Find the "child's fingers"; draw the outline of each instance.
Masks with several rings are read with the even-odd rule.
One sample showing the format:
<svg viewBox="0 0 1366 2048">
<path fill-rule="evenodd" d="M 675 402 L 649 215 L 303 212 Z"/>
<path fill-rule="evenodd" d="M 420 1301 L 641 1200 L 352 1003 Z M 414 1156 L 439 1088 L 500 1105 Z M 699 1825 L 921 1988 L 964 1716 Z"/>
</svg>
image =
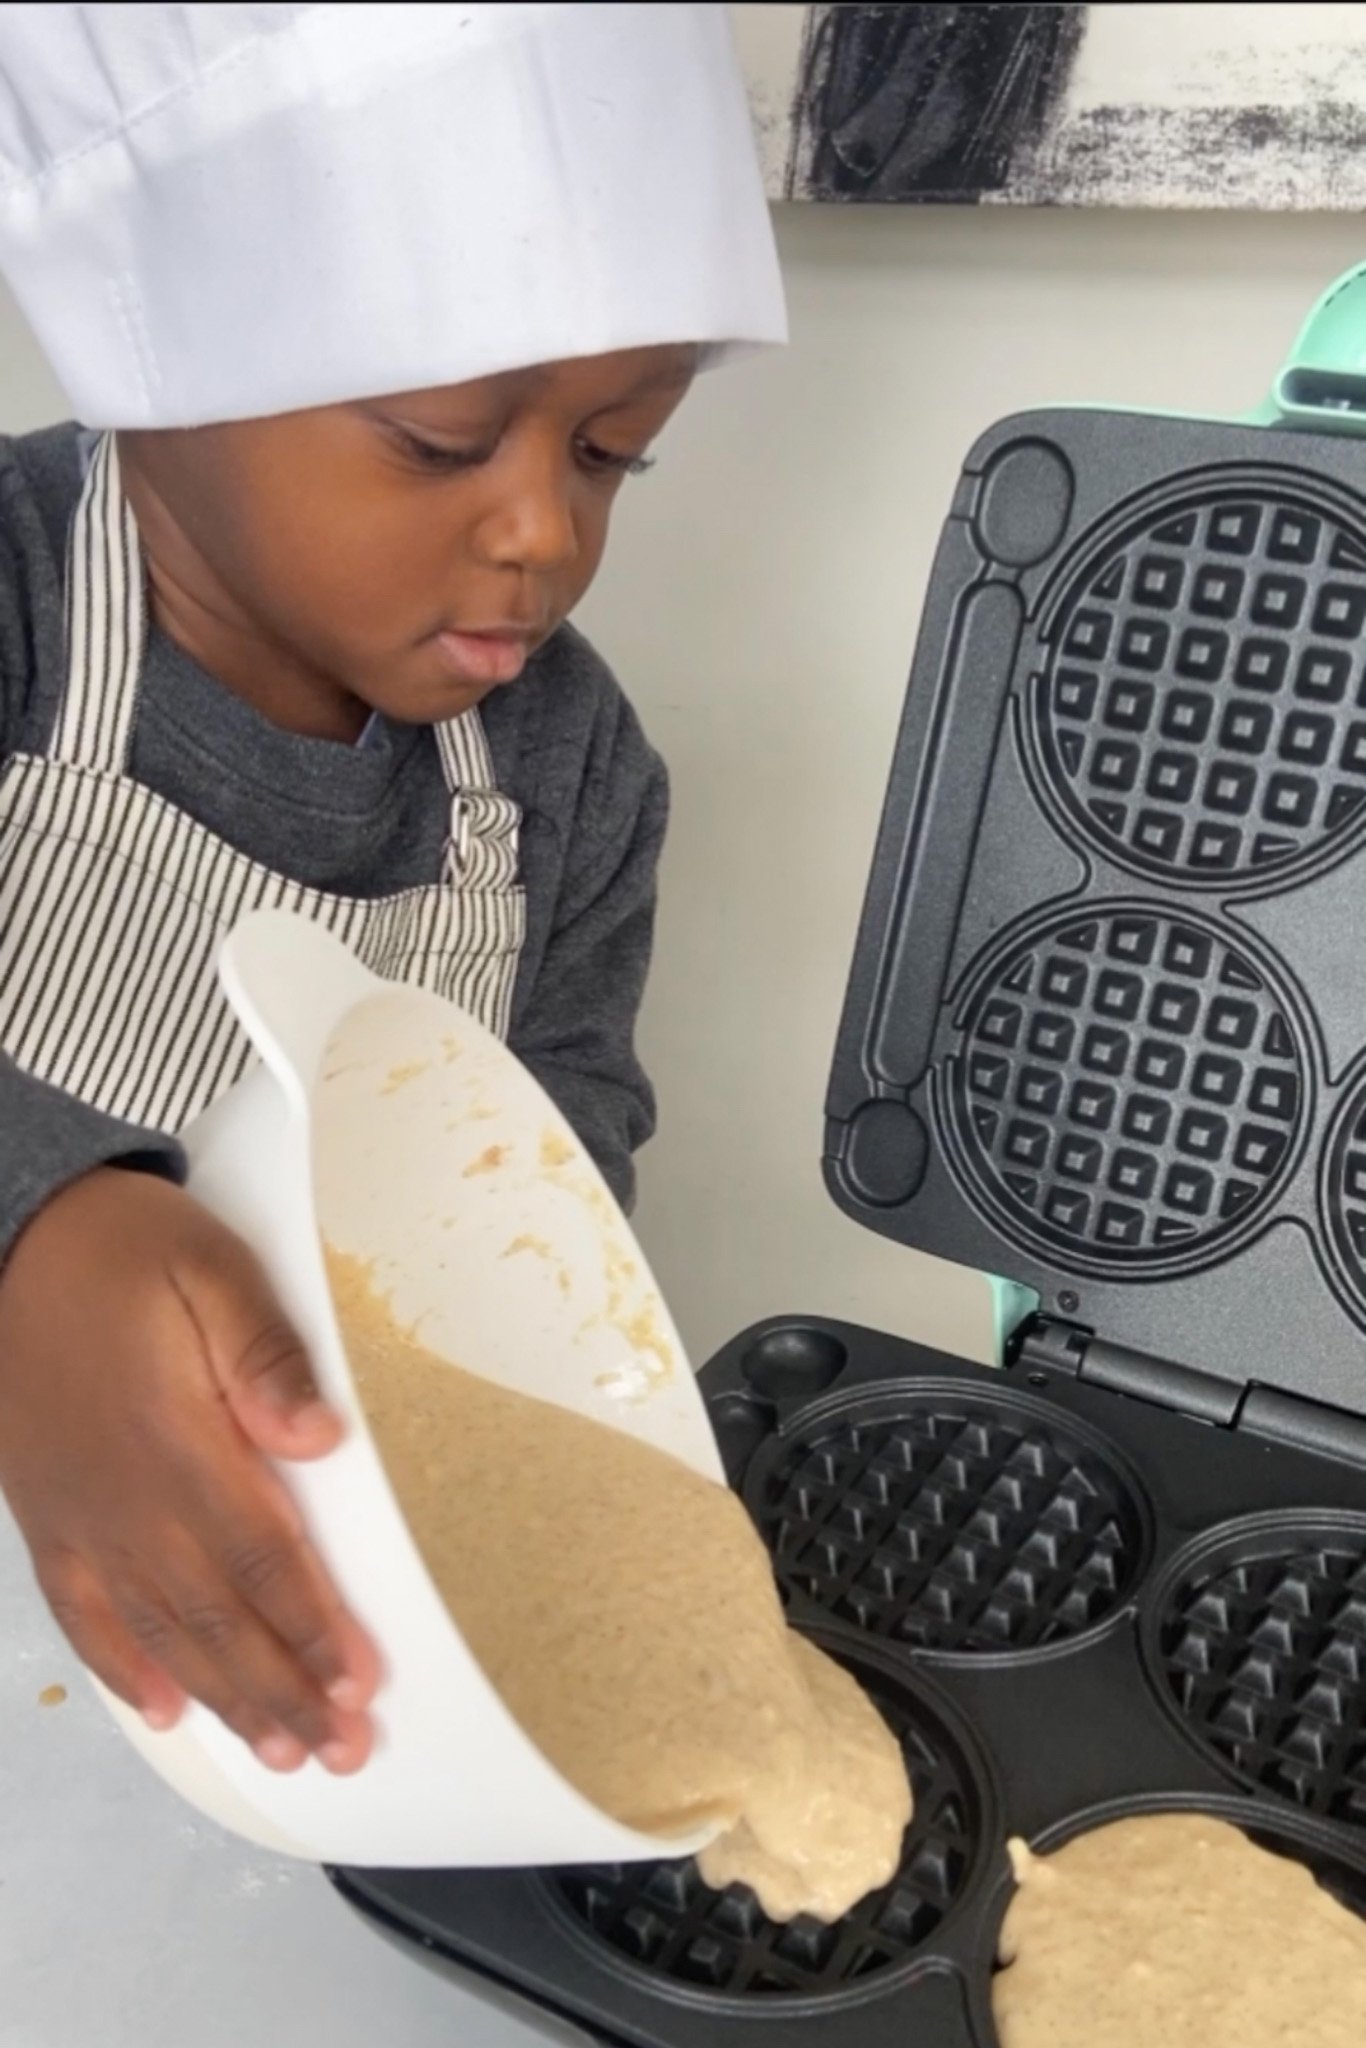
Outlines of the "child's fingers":
<svg viewBox="0 0 1366 2048">
<path fill-rule="evenodd" d="M 112 1171 L 88 1176 L 48 1204 L 8 1262 L 0 1303 L 12 1390 L 0 1443 L 0 1477 L 36 1558 L 49 1560 L 43 1587 L 78 1653 L 115 1694 L 162 1726 L 171 1726 L 189 1696 L 220 1717 L 273 1768 L 297 1768 L 312 1752 L 332 1771 L 356 1770 L 368 1757 L 374 1736 L 363 1711 L 378 1686 L 377 1659 L 307 1540 L 298 1507 L 260 1454 L 319 1455 L 339 1439 L 342 1425 L 319 1402 L 306 1355 L 253 1254 L 178 1190 Z M 81 1285 L 63 1291 L 73 1267 Z"/>
<path fill-rule="evenodd" d="M 236 1599 L 205 1559 L 198 1572 L 174 1566 L 159 1583 L 137 1578 L 124 1579 L 110 1589 L 114 1611 L 143 1654 L 150 1657 L 190 1696 L 214 1712 L 272 1768 L 293 1769 L 331 1740 L 334 1732 L 327 1708 L 259 1622 Z"/>
<path fill-rule="evenodd" d="M 230 1534 L 217 1555 L 225 1577 L 327 1697 L 344 1711 L 359 1712 L 369 1705 L 379 1684 L 378 1658 L 367 1636 L 345 1609 L 320 1559 L 304 1538 L 273 1541 L 263 1533 L 254 1537 L 245 1524 Z"/>
<path fill-rule="evenodd" d="M 210 1260 L 189 1275 L 181 1292 L 195 1323 L 214 1383 L 246 1437 L 269 1455 L 284 1458 L 311 1458 L 324 1455 L 339 1443 L 344 1431 L 339 1417 L 323 1403 L 305 1347 L 282 1310 L 261 1267 L 248 1248 L 224 1233 L 214 1234 Z"/>
<path fill-rule="evenodd" d="M 187 1695 L 155 1661 L 136 1646 L 91 1572 L 84 1566 L 67 1559 L 60 1565 L 37 1567 L 37 1576 L 54 1616 L 81 1662 L 122 1702 L 143 1716 L 153 1728 L 164 1731 L 174 1726 L 184 1710 Z"/>
<path fill-rule="evenodd" d="M 378 1658 L 365 1633 L 348 1613 L 324 1565 L 308 1539 L 299 1512 L 280 1479 L 253 1452 L 243 1451 L 239 1458 L 221 1463 L 214 1488 L 201 1490 L 182 1513 L 221 1579 L 261 1622 L 323 1695 L 342 1712 L 360 1712 L 371 1702 L 379 1681 Z"/>
<path fill-rule="evenodd" d="M 215 1488 L 198 1491 L 185 1518 L 242 1602 L 254 1612 L 342 1714 L 362 1714 L 379 1687 L 378 1655 L 360 1625 L 349 1615 L 319 1556 L 307 1539 L 297 1507 L 276 1475 L 254 1458 L 241 1464 L 231 1484 L 226 1463 L 220 1465 Z M 319 1401 L 306 1353 L 281 1311 L 262 1268 L 245 1246 L 218 1238 L 209 1270 L 194 1276 L 193 1314 L 214 1382 L 252 1446 L 278 1456 L 309 1457 L 333 1449 L 341 1436 L 341 1421 Z M 348 1738 L 347 1756 L 357 1744 Z"/>
<path fill-rule="evenodd" d="M 344 1610 L 338 1625 L 344 1668 L 343 1676 L 328 1686 L 329 1697 L 346 1712 L 362 1712 L 371 1705 L 379 1689 L 383 1675 L 381 1660 L 374 1644 L 363 1628 Z"/>
</svg>

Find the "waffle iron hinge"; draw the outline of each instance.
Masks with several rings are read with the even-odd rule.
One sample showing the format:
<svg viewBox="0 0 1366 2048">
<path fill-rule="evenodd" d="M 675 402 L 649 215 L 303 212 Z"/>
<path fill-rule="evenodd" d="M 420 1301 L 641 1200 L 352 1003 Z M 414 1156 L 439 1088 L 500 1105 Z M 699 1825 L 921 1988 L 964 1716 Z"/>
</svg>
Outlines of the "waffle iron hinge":
<svg viewBox="0 0 1366 2048">
<path fill-rule="evenodd" d="M 1239 1428 L 1270 1440 L 1326 1456 L 1366 1469 L 1366 1418 L 1328 1404 L 1254 1384 L 1247 1388 L 1240 1406 L 1237 1422 Z"/>
<path fill-rule="evenodd" d="M 1079 1326 L 1049 1317 L 1035 1316 L 1020 1331 L 1012 1365 L 1021 1370 L 1062 1370 L 1087 1383 L 1210 1423 L 1226 1427 L 1235 1424 L 1245 1389 L 1217 1377 L 1113 1342 Z"/>
<path fill-rule="evenodd" d="M 1256 1383 L 1242 1385 L 1110 1341 L 1081 1326 L 1035 1314 L 1017 1330 L 1008 1361 L 1010 1368 L 1045 1383 L 1046 1374 L 1064 1372 L 1086 1383 L 1220 1427 L 1234 1428 L 1285 1445 L 1366 1468 L 1366 1417 Z"/>
</svg>

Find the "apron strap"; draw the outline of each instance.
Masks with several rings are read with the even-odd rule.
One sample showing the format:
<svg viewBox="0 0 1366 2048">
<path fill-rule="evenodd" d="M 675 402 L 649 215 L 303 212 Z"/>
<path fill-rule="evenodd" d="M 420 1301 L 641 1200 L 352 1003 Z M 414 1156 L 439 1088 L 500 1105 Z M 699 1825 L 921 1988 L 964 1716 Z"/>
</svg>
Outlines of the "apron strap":
<svg viewBox="0 0 1366 2048">
<path fill-rule="evenodd" d="M 455 886 L 482 888 L 512 888 L 518 880 L 518 847 L 521 807 L 497 791 L 492 757 L 477 707 L 434 728 L 439 757 L 451 800 L 451 826 L 443 857 L 442 880 Z"/>
<path fill-rule="evenodd" d="M 89 465 L 72 526 L 67 567 L 67 677 L 50 750 L 54 759 L 88 768 L 121 773 L 126 768 L 135 714 L 146 633 L 144 576 L 136 524 L 122 492 L 115 436 L 102 434 Z"/>
</svg>

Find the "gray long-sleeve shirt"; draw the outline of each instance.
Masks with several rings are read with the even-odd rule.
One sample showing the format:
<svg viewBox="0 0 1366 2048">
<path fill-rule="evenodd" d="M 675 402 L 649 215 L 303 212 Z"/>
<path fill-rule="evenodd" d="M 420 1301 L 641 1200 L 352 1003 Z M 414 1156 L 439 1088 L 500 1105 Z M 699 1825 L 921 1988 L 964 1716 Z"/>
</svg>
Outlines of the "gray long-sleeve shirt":
<svg viewBox="0 0 1366 2048">
<path fill-rule="evenodd" d="M 488 698 L 482 712 L 499 787 L 522 806 L 521 867 L 527 902 L 527 934 L 514 994 L 510 1043 L 568 1116 L 621 1200 L 633 1195 L 632 1153 L 653 1129 L 653 1098 L 634 1051 L 634 1026 L 651 950 L 656 868 L 668 808 L 664 772 L 613 677 L 581 635 L 564 626 L 513 685 Z M 263 865 L 325 891 L 375 897 L 437 879 L 450 805 L 430 731 L 378 720 L 361 748 L 302 737 L 276 729 L 154 629 L 149 641 L 132 744 L 131 774 Z M 0 442 L 0 758 L 47 750 L 64 681 L 63 578 L 66 538 L 81 482 L 78 430 L 70 425 Z M 140 1132 L 21 1072 L 0 1046 L 0 1260 L 27 1219 L 61 1185 L 99 1163 L 117 1159 L 179 1174 L 184 1163 L 173 1134 Z"/>
</svg>

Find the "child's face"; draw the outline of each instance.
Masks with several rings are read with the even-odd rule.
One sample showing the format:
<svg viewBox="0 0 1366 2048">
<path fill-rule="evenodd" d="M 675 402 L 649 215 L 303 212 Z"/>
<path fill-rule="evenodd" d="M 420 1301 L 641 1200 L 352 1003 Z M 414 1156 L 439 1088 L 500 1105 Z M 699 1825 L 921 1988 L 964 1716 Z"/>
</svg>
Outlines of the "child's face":
<svg viewBox="0 0 1366 2048">
<path fill-rule="evenodd" d="M 284 722 L 318 730 L 345 726 L 363 706 L 405 721 L 434 722 L 464 710 L 513 676 L 581 599 L 599 566 L 618 486 L 671 416 L 692 380 L 697 351 L 670 345 L 575 360 L 454 386 L 243 423 L 121 436 L 124 476 L 146 548 L 156 616 L 191 653 Z"/>
</svg>

